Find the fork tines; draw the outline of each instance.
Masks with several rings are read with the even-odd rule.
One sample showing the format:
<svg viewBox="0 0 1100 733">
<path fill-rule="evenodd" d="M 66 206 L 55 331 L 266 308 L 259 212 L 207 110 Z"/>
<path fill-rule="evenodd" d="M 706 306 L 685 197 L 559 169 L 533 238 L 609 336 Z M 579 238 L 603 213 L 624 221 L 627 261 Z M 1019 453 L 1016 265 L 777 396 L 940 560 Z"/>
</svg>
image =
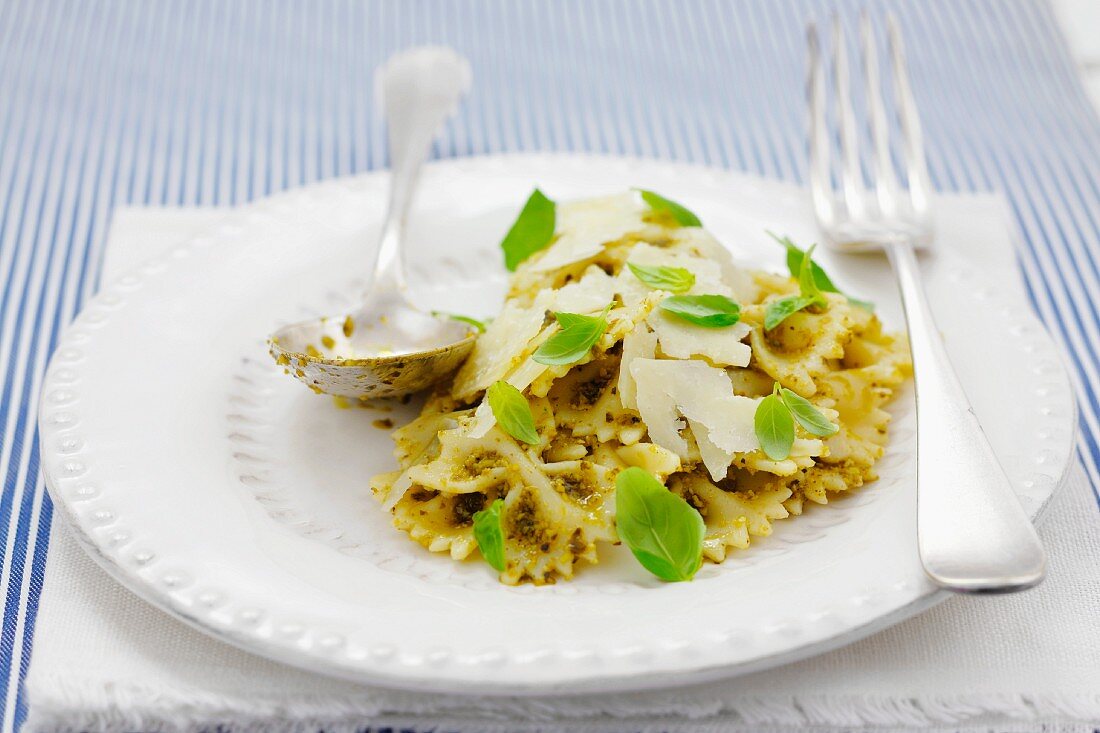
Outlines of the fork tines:
<svg viewBox="0 0 1100 733">
<path fill-rule="evenodd" d="M 930 184 L 924 155 L 920 122 L 909 79 L 902 39 L 894 15 L 886 15 L 886 25 L 894 104 L 906 174 L 905 186 L 898 179 L 891 152 L 891 126 L 888 117 L 875 33 L 869 14 L 865 10 L 860 17 L 859 30 L 867 124 L 870 129 L 870 175 L 874 189 L 873 197 L 867 189 L 861 159 L 861 136 L 851 93 L 847 44 L 844 29 L 837 15 L 832 17 L 831 56 L 833 116 L 838 127 L 839 163 L 834 163 L 833 142 L 829 122 L 827 72 L 817 25 L 810 21 L 807 30 L 809 57 L 807 87 L 810 115 L 810 183 L 817 219 L 832 243 L 853 246 L 900 231 L 919 241 L 928 236 Z M 834 193 L 834 171 L 839 191 Z"/>
</svg>

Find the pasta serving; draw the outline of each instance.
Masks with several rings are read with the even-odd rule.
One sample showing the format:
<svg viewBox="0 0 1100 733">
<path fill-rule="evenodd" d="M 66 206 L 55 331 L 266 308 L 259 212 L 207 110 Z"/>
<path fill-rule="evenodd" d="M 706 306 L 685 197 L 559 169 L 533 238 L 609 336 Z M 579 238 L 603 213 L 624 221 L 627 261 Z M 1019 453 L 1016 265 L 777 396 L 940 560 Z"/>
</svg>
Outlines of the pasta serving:
<svg viewBox="0 0 1100 733">
<path fill-rule="evenodd" d="M 887 333 L 867 305 L 840 294 L 808 254 L 786 242 L 792 278 L 743 267 L 681 206 L 650 192 L 634 192 L 555 205 L 536 191 L 504 245 L 511 264 L 515 246 L 531 250 L 517 263 L 505 303 L 451 382 L 430 395 L 419 417 L 394 432 L 398 470 L 374 477 L 371 488 L 397 527 L 426 548 L 462 561 L 479 549 L 498 570 L 501 583 L 547 583 L 572 577 L 580 559 L 595 564 L 601 543 L 627 542 L 647 567 L 644 552 L 627 539 L 616 493 L 627 468 L 642 469 L 701 517 L 698 554 L 715 563 L 772 531 L 772 523 L 876 479 L 874 465 L 884 452 L 890 418 L 883 406 L 912 372 L 905 340 Z M 491 553 L 474 526 L 492 507 L 498 533 Z M 536 204 L 551 218 L 540 236 Z"/>
</svg>

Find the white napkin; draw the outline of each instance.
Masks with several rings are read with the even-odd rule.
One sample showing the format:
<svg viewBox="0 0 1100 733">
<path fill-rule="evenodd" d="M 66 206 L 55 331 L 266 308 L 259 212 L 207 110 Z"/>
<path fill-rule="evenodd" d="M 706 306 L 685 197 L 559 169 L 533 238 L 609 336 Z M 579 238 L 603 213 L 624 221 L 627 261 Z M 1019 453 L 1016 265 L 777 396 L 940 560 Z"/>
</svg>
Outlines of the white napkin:
<svg viewBox="0 0 1100 733">
<path fill-rule="evenodd" d="M 390 726 L 418 731 L 721 731 L 846 730 L 1095 731 L 1100 716 L 1100 512 L 1080 465 L 1054 499 L 1040 531 L 1050 556 L 1049 578 L 1037 590 L 1007 597 L 956 597 L 916 618 L 840 650 L 777 669 L 707 685 L 642 693 L 542 699 L 469 697 L 400 692 L 361 686 L 309 674 L 256 657 L 210 638 L 146 604 L 116 584 L 78 548 L 66 529 L 55 521 L 26 689 L 30 705 L 26 731 L 290 731 L 339 733 Z M 210 210 L 121 209 L 114 214 L 103 275 L 106 280 L 217 221 L 221 214 Z M 1011 239 L 1002 203 L 993 197 L 968 197 L 964 205 L 946 206 L 940 233 L 981 231 L 989 236 L 966 238 L 977 257 L 996 251 L 996 265 L 1011 267 Z"/>
</svg>

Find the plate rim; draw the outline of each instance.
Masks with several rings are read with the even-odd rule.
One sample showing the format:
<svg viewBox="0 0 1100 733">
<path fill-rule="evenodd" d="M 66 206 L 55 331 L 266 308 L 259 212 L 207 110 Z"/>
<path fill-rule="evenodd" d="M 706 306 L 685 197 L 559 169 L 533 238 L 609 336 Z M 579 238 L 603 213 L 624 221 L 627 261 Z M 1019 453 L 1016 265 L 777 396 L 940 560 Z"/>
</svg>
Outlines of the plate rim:
<svg viewBox="0 0 1100 733">
<path fill-rule="evenodd" d="M 816 655 L 843 646 L 918 614 L 953 595 L 944 590 L 931 590 L 860 625 L 848 627 L 824 639 L 759 656 L 748 662 L 719 663 L 680 671 L 672 678 L 637 668 L 634 673 L 620 673 L 559 683 L 534 682 L 496 683 L 466 680 L 450 676 L 410 676 L 388 674 L 385 667 L 350 667 L 333 663 L 332 659 L 241 630 L 204 621 L 168 593 L 141 578 L 107 555 L 101 543 L 88 534 L 66 496 L 56 489 L 60 456 L 47 451 L 47 440 L 40 440 L 40 463 L 49 493 L 84 550 L 113 578 L 137 596 L 208 635 L 246 651 L 318 673 L 390 688 L 463 694 L 510 694 L 533 696 L 564 693 L 581 694 L 677 687 L 745 674 Z M 652 166 L 677 175 L 702 173 L 732 185 L 752 185 L 799 194 L 804 190 L 795 184 L 707 166 L 643 158 L 568 153 L 564 154 L 512 154 L 458 158 L 429 162 L 429 169 L 484 165 L 533 166 L 552 164 Z M 1063 355 L 1030 307 L 1026 310 L 1042 352 L 1056 357 L 1061 385 L 1066 388 L 1070 407 L 1067 457 L 1054 484 L 1032 517 L 1038 523 L 1055 493 L 1061 490 L 1071 473 L 1078 425 L 1078 407 Z M 113 280 L 88 302 L 58 342 L 41 386 L 38 417 L 40 434 L 44 437 L 58 431 L 58 426 L 47 424 L 47 396 L 57 388 L 54 369 L 57 358 L 70 343 L 73 327 L 112 290 L 112 286 L 141 270 L 141 266 Z M 358 175 L 331 179 L 281 192 L 241 207 L 248 211 L 263 210 L 332 187 L 346 185 L 361 179 L 381 179 L 387 171 L 376 171 Z M 176 247 L 191 250 L 210 235 L 204 231 Z"/>
</svg>

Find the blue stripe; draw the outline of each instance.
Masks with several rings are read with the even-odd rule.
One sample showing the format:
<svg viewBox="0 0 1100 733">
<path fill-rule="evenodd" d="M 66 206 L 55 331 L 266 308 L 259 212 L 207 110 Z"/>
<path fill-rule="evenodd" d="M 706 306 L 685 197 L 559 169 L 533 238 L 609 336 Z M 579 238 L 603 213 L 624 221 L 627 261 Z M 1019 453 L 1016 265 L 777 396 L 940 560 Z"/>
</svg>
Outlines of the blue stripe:
<svg viewBox="0 0 1100 733">
<path fill-rule="evenodd" d="M 384 166 L 387 155 L 370 91 L 373 68 L 399 47 L 418 42 L 448 42 L 470 57 L 476 74 L 474 92 L 435 148 L 438 157 L 525 150 L 589 151 L 688 160 L 802 182 L 806 172 L 803 23 L 811 17 L 823 23 L 838 8 L 850 31 L 864 0 L 680 0 L 558 0 L 454 0 L 264 0 L 168 0 L 153 2 L 0 2 L 0 297 L 0 545 L 6 581 L 0 637 L 0 675 L 11 692 L 22 679 L 29 659 L 52 512 L 38 476 L 35 390 L 62 328 L 96 287 L 110 212 L 119 203 L 236 204 L 300 183 Z M 1080 456 L 1095 488 L 1100 472 L 1100 310 L 1100 122 L 1078 81 L 1049 8 L 1042 0 L 888 0 L 872 7 L 880 31 L 882 10 L 892 7 L 901 17 L 928 139 L 929 171 L 937 187 L 951 191 L 1004 191 L 1024 239 L 1018 256 L 1032 304 L 1068 355 L 1081 396 Z M 22 692 L 2 712 L 4 730 L 15 729 L 25 716 Z"/>
<path fill-rule="evenodd" d="M 30 517 L 42 499 L 38 490 L 37 451 L 24 452 L 24 446 L 35 417 L 30 407 L 35 396 L 32 390 L 33 377 L 44 368 L 44 360 L 36 356 L 38 343 L 43 334 L 52 339 L 52 331 L 38 327 L 43 319 L 47 289 L 41 286 L 50 280 L 60 239 L 50 221 L 55 224 L 60 219 L 62 196 L 53 185 L 56 168 L 54 164 L 63 130 L 58 120 L 53 129 L 53 142 L 46 156 L 45 175 L 34 211 L 30 234 L 31 241 L 47 243 L 44 270 L 37 284 L 28 279 L 24 283 L 17 309 L 16 328 L 11 338 L 12 350 L 17 351 L 28 334 L 29 367 L 16 377 L 14 372 L 18 359 L 10 359 L 7 372 L 12 378 L 6 380 L 0 398 L 5 407 L 0 410 L 0 423 L 7 424 L 9 406 L 17 406 L 18 412 L 11 434 L 13 457 L 18 454 L 22 460 L 10 460 L 5 473 L 5 487 L 18 486 L 22 488 L 21 496 L 5 490 L 0 513 L 8 519 L 18 498 L 16 533 L 9 562 L 11 569 L 5 594 L 4 617 L 0 633 L 0 679 L 8 679 L 11 673 L 12 657 L 20 615 L 22 583 L 29 533 L 35 530 L 30 524 Z M 68 170 L 73 154 L 73 130 L 69 128 L 62 155 L 61 170 Z M 5 546 L 9 540 L 10 525 L 6 522 L 0 532 L 0 540 Z M 55 195 L 58 200 L 52 218 L 48 211 L 49 203 Z M 31 305 L 35 284 L 39 286 L 37 304 Z M 30 265 L 32 273 L 39 252 L 38 248 Z M 12 393 L 20 382 L 18 398 L 14 398 Z M 67 266 L 70 251 L 63 254 Z M 32 446 L 38 442 L 31 433 Z M 61 118 L 60 110 L 54 110 L 56 117 Z M 23 460 L 31 465 L 24 468 Z"/>
</svg>

